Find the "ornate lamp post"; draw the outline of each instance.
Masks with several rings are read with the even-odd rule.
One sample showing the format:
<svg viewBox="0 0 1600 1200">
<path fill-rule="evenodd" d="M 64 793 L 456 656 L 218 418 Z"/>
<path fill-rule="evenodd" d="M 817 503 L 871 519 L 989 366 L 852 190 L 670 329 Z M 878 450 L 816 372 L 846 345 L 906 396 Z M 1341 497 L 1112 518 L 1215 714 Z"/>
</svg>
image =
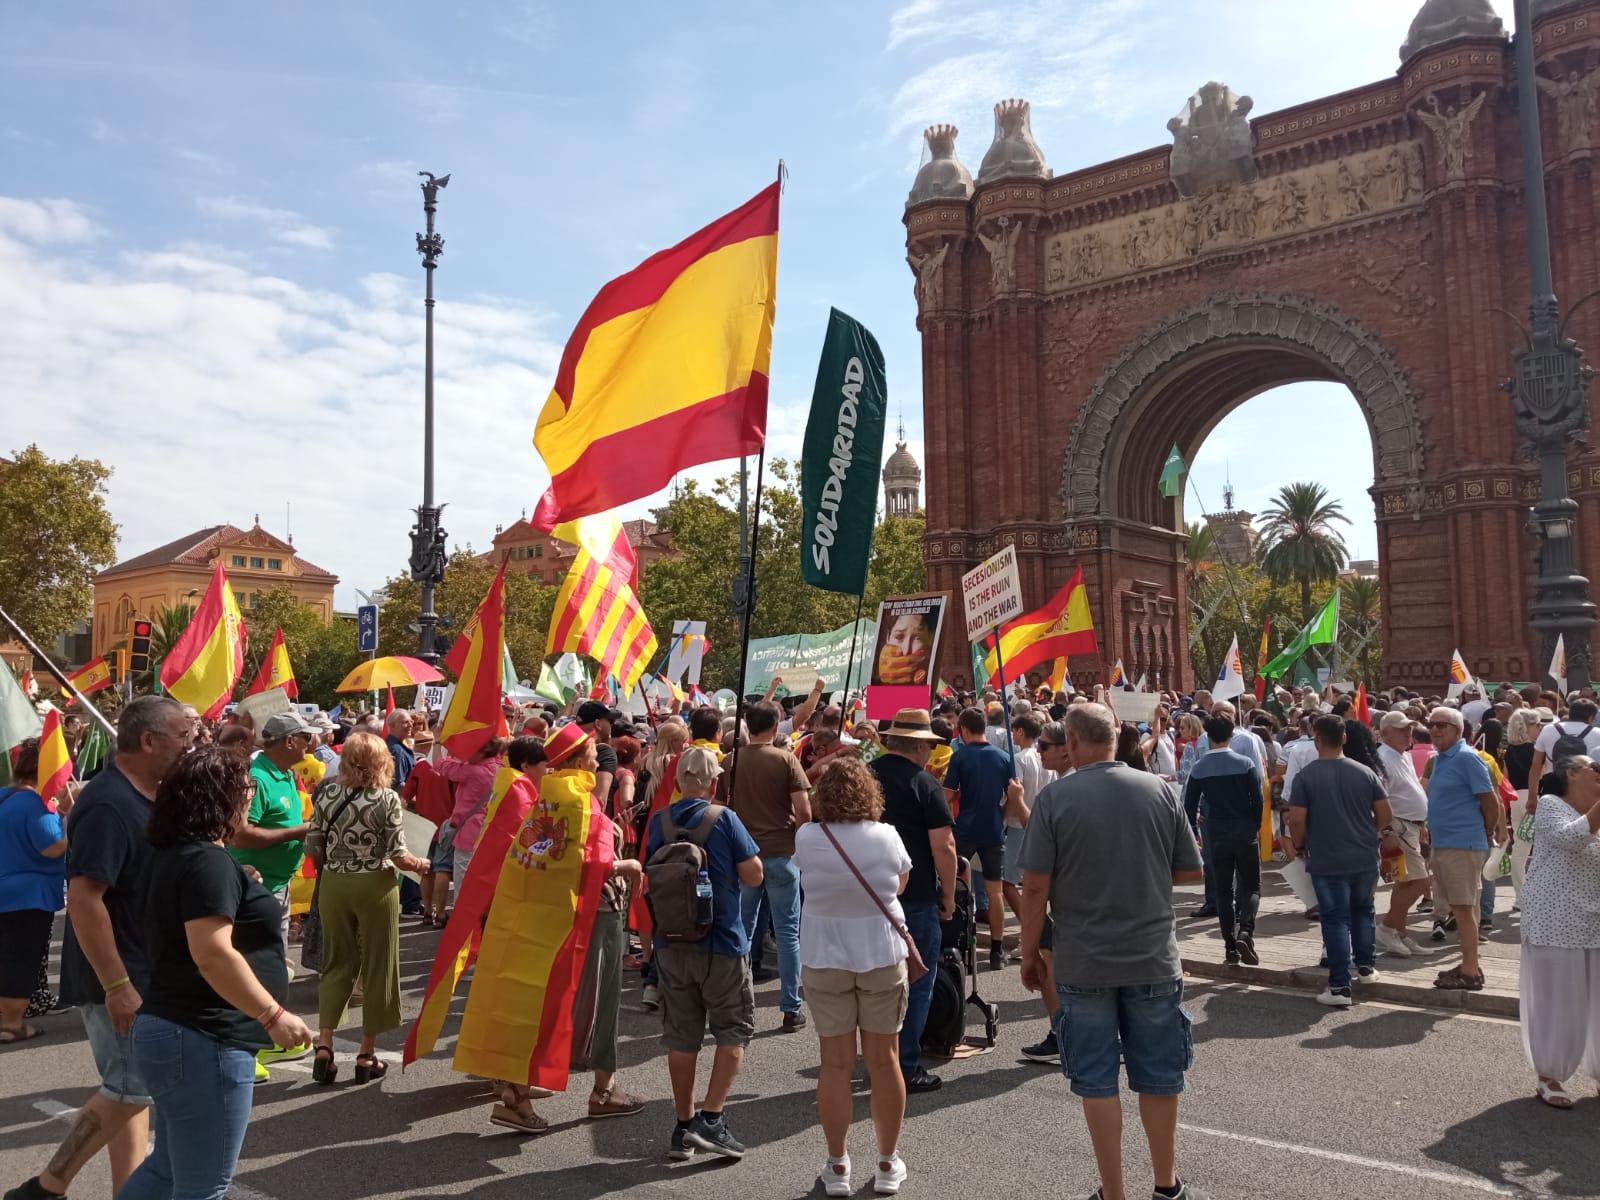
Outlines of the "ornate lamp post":
<svg viewBox="0 0 1600 1200">
<path fill-rule="evenodd" d="M 1541 499 L 1531 512 L 1540 536 L 1539 572 L 1530 624 L 1541 636 L 1541 673 L 1552 658 L 1557 637 L 1564 638 L 1569 690 L 1590 685 L 1589 633 L 1600 613 L 1589 599 L 1588 580 L 1577 572 L 1575 547 L 1578 505 L 1567 493 L 1567 449 L 1571 436 L 1589 425 L 1587 388 L 1593 370 L 1583 364 L 1583 350 L 1563 335 L 1557 298 L 1554 294 L 1539 107 L 1539 89 L 1535 66 L 1530 0 L 1515 0 L 1515 40 L 1532 300 L 1529 346 L 1513 356 L 1513 377 L 1505 386 L 1511 395 L 1517 430 L 1535 447 L 1540 461 Z"/>
<path fill-rule="evenodd" d="M 446 561 L 446 533 L 439 524 L 443 505 L 434 504 L 434 439 L 433 328 L 434 306 L 433 275 L 445 241 L 435 230 L 438 192 L 448 184 L 450 176 L 435 177 L 431 172 L 421 171 L 427 233 L 416 234 L 416 246 L 426 274 L 425 314 L 425 421 L 423 495 L 421 506 L 415 509 L 417 520 L 411 532 L 410 576 L 420 584 L 419 642 L 418 657 L 431 664 L 436 661 L 435 632 L 438 621 L 434 608 L 434 588 L 443 580 Z"/>
</svg>

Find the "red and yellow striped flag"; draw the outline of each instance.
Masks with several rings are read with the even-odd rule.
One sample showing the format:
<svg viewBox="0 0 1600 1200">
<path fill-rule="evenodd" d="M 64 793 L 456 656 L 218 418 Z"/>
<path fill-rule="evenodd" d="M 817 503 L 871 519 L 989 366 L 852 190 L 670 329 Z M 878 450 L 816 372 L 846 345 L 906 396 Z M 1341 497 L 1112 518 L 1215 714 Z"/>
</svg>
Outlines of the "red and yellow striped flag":
<svg viewBox="0 0 1600 1200">
<path fill-rule="evenodd" d="M 577 544 L 578 553 L 557 597 L 547 645 L 547 655 L 570 651 L 593 657 L 618 680 L 623 695 L 633 690 L 656 652 L 657 641 L 630 582 L 634 556 L 614 515 L 602 514 L 557 526 L 551 534 Z"/>
<path fill-rule="evenodd" d="M 563 354 L 553 388 L 538 420 L 533 440 L 553 479 L 531 522 L 539 529 L 611 509 L 664 488 L 678 472 L 695 465 L 757 452 L 764 444 L 776 281 L 779 187 L 774 184 L 740 207 L 603 287 L 581 318 Z"/>
<path fill-rule="evenodd" d="M 67 676 L 67 681 L 81 694 L 86 697 L 106 688 L 111 682 L 110 669 L 103 657 L 95 657 L 77 671 Z"/>
<path fill-rule="evenodd" d="M 298 698 L 298 688 L 285 644 L 282 630 L 278 627 L 274 634 L 272 642 L 263 660 L 259 671 L 246 694 L 256 695 L 274 688 L 282 688 L 288 698 L 293 700 Z"/>
<path fill-rule="evenodd" d="M 245 646 L 245 626 L 226 573 L 219 561 L 203 600 L 190 623 L 161 664 L 160 685 L 179 703 L 193 705 L 206 719 L 214 720 L 221 714 L 242 672 Z"/>
<path fill-rule="evenodd" d="M 48 811 L 56 811 L 56 797 L 72 778 L 73 764 L 63 731 L 60 713 L 52 708 L 44 720 L 40 741 L 37 777 L 38 792 Z"/>
<path fill-rule="evenodd" d="M 1267 688 L 1267 683 L 1264 671 L 1270 659 L 1269 646 L 1271 619 L 1269 614 L 1266 618 L 1259 646 L 1254 685 L 1254 693 L 1258 703 L 1264 702 Z"/>
</svg>

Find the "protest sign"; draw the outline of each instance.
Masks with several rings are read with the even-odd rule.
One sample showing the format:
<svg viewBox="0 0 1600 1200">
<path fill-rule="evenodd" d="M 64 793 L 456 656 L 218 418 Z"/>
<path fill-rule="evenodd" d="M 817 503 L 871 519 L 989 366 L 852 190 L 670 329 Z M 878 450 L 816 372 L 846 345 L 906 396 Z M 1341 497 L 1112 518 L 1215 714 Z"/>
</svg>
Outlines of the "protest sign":
<svg viewBox="0 0 1600 1200">
<path fill-rule="evenodd" d="M 872 654 L 867 695 L 867 717 L 873 720 L 892 718 L 901 708 L 929 708 L 934 680 L 934 668 L 946 610 L 951 602 L 948 594 L 943 592 L 887 597 L 880 604 Z"/>
</svg>

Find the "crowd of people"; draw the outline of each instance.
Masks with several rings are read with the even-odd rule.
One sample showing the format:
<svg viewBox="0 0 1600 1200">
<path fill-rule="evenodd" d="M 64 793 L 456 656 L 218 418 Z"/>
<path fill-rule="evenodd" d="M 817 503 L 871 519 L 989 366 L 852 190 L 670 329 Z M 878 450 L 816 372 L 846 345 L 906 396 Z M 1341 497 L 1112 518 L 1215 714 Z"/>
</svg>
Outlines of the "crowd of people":
<svg viewBox="0 0 1600 1200">
<path fill-rule="evenodd" d="M 490 1123 L 526 1134 L 547 1128 L 534 1103 L 576 1069 L 591 1073 L 590 1118 L 631 1117 L 647 1106 L 617 1081 L 618 1016 L 628 973 L 638 971 L 642 1006 L 659 1014 L 676 1121 L 664 1147 L 672 1159 L 746 1154 L 723 1109 L 756 1031 L 755 985 L 776 980 L 778 1032 L 816 1028 L 824 1193 L 852 1195 L 851 1074 L 859 1054 L 870 1078 L 874 1191 L 895 1194 L 909 1175 L 899 1138 L 909 1097 L 941 1088 L 922 1046 L 946 938 L 970 918 L 993 972 L 1018 966 L 1046 1021 L 1024 1056 L 1061 1067 L 1083 1104 L 1106 1200 L 1123 1197 L 1121 1078 L 1138 1097 L 1157 1197 L 1199 1196 L 1176 1169 L 1177 1102 L 1193 1059 L 1172 888 L 1204 880 L 1204 901 L 1182 919 L 1219 922 L 1226 963 L 1254 966 L 1263 862 L 1275 860 L 1322 931 L 1328 980 L 1319 1003 L 1346 1008 L 1378 973 L 1377 957 L 1414 958 L 1453 938 L 1460 958 L 1437 974 L 1438 989 L 1481 990 L 1480 942 L 1496 919 L 1496 889 L 1513 887 L 1520 933 L 1523 1038 L 1543 1102 L 1570 1108 L 1565 1082 L 1581 1069 L 1600 1077 L 1600 736 L 1593 693 L 1563 697 L 1534 688 L 1440 699 L 1394 689 L 1357 712 L 1355 698 L 1282 687 L 1264 698 L 1161 695 L 1148 722 L 1119 721 L 1114 697 L 1031 691 L 939 697 L 933 708 L 868 722 L 851 696 L 828 705 L 820 683 L 805 697 L 750 699 L 742 721 L 709 706 L 630 719 L 602 699 L 507 712 L 507 729 L 463 760 L 443 750 L 436 715 L 399 711 L 341 722 L 293 713 L 213 724 L 166 697 L 140 697 L 119 714 L 115 755 L 51 806 L 38 799 L 38 743 L 20 746 L 0 802 L 0 1044 L 40 1036 L 30 1018 L 57 1005 L 78 1009 L 101 1084 L 40 1174 L 5 1192 L 6 1200 L 57 1198 L 102 1148 L 121 1198 L 225 1196 L 248 1124 L 253 1086 L 278 1062 L 311 1056 L 314 1083 L 381 1081 L 388 1068 L 377 1039 L 403 1025 L 398 940 L 403 920 L 443 931 L 433 985 L 458 981 L 445 959 L 479 953 L 454 1067 L 494 1082 Z M 538 1013 L 554 982 L 511 1004 L 502 964 L 532 954 L 551 887 L 581 927 L 582 970 L 558 1048 Z M 316 1027 L 285 1007 L 296 968 L 317 971 Z M 54 920 L 66 908 L 58 1000 L 43 979 Z M 577 855 L 558 872 L 518 872 L 559 838 Z M 339 1063 L 334 1036 L 358 1008 L 362 1041 L 352 1063 Z M 411 1033 L 425 1054 L 440 1032 L 426 1010 Z M 696 1076 L 708 1032 L 714 1047 L 705 1085 Z"/>
</svg>

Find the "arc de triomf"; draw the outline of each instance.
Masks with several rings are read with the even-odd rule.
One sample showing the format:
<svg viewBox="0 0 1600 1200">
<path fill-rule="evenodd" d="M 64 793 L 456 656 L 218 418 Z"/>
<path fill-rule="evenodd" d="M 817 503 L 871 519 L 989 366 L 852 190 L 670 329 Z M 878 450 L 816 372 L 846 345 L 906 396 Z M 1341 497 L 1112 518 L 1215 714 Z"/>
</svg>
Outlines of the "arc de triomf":
<svg viewBox="0 0 1600 1200">
<path fill-rule="evenodd" d="M 1273 386 L 1314 379 L 1346 383 L 1366 416 L 1373 443 L 1386 682 L 1441 689 L 1457 645 L 1484 678 L 1535 680 L 1544 673 L 1528 618 L 1538 552 L 1528 508 L 1538 497 L 1538 468 L 1515 434 L 1506 381 L 1529 299 L 1515 69 L 1509 40 L 1487 0 L 1427 0 L 1412 27 L 1395 77 L 1262 117 L 1225 86 L 1206 83 L 1169 124 L 1173 143 L 1063 176 L 1051 173 L 1020 99 L 995 105 L 995 136 L 974 179 L 956 156 L 957 129 L 935 125 L 904 214 L 923 345 L 929 585 L 958 593 L 960 575 L 1007 542 L 1016 545 L 1028 604 L 1040 604 L 1081 564 L 1106 662 L 1122 657 L 1132 677 L 1190 685 L 1181 502 L 1161 497 L 1156 480 L 1174 442 L 1188 461 L 1227 411 Z M 1600 144 L 1600 0 L 1533 0 L 1557 293 L 1567 310 L 1600 287 L 1600 202 L 1591 170 Z M 1579 570 L 1600 566 L 1600 453 L 1575 445 L 1568 480 L 1580 508 Z M 1316 478 L 1318 413 L 1285 413 L 1282 440 L 1259 451 L 1294 477 Z M 1600 301 L 1575 312 L 1568 332 L 1592 351 L 1600 344 Z M 944 649 L 946 678 L 971 675 L 961 646 Z M 1099 662 L 1073 660 L 1075 681 L 1096 681 Z"/>
</svg>

